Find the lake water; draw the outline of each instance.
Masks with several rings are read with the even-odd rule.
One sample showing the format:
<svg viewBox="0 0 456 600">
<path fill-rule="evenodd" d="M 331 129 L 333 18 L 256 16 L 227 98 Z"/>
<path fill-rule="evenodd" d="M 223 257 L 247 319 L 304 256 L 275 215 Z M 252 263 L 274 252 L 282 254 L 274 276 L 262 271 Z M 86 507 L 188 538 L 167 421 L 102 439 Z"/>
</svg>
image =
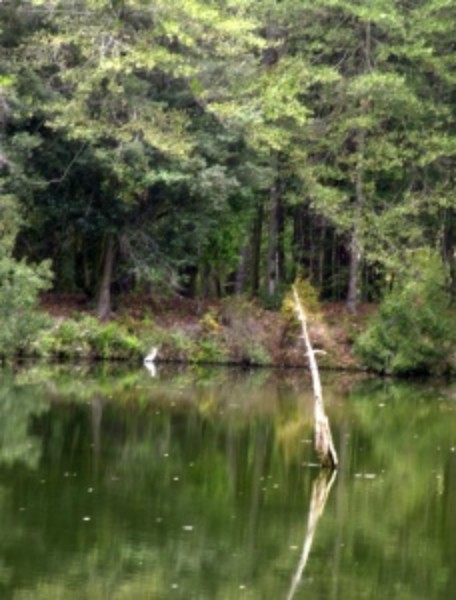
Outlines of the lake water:
<svg viewBox="0 0 456 600">
<path fill-rule="evenodd" d="M 456 391 L 442 382 L 417 383 L 372 379 L 354 381 L 352 376 L 333 374 L 324 378 L 325 398 L 341 465 L 333 480 L 319 473 L 312 447 L 312 400 L 307 375 L 301 371 L 258 371 L 159 368 L 154 378 L 145 369 L 30 366 L 15 373 L 0 371 L 0 598 L 19 600 L 230 599 L 427 600 L 456 598 Z"/>
</svg>

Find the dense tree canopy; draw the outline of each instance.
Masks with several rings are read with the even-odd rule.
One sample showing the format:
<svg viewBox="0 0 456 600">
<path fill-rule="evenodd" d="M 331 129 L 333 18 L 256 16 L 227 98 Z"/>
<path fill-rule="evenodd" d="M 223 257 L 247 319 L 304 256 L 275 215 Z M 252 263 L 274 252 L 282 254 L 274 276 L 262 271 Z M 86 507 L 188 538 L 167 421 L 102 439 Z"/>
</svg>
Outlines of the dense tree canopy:
<svg viewBox="0 0 456 600">
<path fill-rule="evenodd" d="M 52 259 L 56 291 L 79 291 L 97 299 L 100 318 L 109 315 L 111 290 L 145 287 L 155 293 L 169 290 L 196 296 L 248 293 L 266 298 L 272 307 L 284 288 L 299 272 L 309 278 L 324 298 L 345 299 L 353 311 L 359 301 L 380 298 L 411 251 L 425 247 L 438 251 L 448 273 L 448 287 L 455 291 L 455 206 L 451 168 L 456 144 L 450 128 L 454 118 L 453 87 L 454 6 L 447 0 L 400 1 L 288 0 L 257 3 L 247 0 L 76 0 L 19 0 L 0 3 L 0 194 L 16 201 L 23 218 L 15 249 L 16 258 Z"/>
</svg>

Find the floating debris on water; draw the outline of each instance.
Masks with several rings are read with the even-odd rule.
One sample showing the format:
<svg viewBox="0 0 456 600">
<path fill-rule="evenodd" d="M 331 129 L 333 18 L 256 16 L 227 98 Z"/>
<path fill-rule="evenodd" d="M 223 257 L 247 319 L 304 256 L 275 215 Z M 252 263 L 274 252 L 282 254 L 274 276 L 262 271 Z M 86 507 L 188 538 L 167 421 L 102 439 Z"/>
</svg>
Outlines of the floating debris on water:
<svg viewBox="0 0 456 600">
<path fill-rule="evenodd" d="M 355 476 L 357 478 L 372 479 L 376 478 L 377 475 L 374 473 L 356 473 Z"/>
</svg>

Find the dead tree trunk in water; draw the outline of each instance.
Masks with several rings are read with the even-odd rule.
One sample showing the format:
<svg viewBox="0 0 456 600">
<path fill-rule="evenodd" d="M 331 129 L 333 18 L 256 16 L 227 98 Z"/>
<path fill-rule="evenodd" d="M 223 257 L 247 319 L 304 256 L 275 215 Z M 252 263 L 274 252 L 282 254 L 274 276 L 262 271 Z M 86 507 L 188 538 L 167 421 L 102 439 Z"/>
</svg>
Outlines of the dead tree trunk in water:
<svg viewBox="0 0 456 600">
<path fill-rule="evenodd" d="M 305 343 L 308 360 L 312 378 L 314 401 L 315 441 L 315 448 L 319 457 L 321 465 L 328 468 L 335 469 L 338 463 L 337 453 L 334 447 L 329 421 L 325 413 L 323 401 L 323 397 L 321 384 L 318 367 L 313 349 L 308 332 L 306 316 L 295 285 L 293 287 L 294 300 L 296 312 L 302 328 L 302 337 Z"/>
</svg>

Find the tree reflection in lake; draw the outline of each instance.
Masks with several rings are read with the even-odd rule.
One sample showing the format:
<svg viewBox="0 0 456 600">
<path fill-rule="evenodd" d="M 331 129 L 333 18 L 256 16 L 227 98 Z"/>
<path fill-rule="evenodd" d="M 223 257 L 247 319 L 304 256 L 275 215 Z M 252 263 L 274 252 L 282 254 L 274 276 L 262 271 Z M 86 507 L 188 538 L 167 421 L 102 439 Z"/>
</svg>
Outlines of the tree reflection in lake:
<svg viewBox="0 0 456 600">
<path fill-rule="evenodd" d="M 4 372 L 0 386 L 0 508 L 3 526 L 0 544 L 0 597 L 18 599 L 87 598 L 286 598 L 302 562 L 303 536 L 317 470 L 312 468 L 312 403 L 309 382 L 304 373 L 243 372 L 226 370 L 168 372 L 161 369 L 153 380 L 146 371 L 100 369 L 96 371 L 31 367 L 10 377 Z M 455 531 L 455 403 L 444 389 L 427 384 L 369 381 L 344 386 L 338 377 L 323 383 L 341 466 L 316 532 L 305 572 L 296 579 L 294 598 L 412 598 L 441 599 L 454 597 Z"/>
</svg>

